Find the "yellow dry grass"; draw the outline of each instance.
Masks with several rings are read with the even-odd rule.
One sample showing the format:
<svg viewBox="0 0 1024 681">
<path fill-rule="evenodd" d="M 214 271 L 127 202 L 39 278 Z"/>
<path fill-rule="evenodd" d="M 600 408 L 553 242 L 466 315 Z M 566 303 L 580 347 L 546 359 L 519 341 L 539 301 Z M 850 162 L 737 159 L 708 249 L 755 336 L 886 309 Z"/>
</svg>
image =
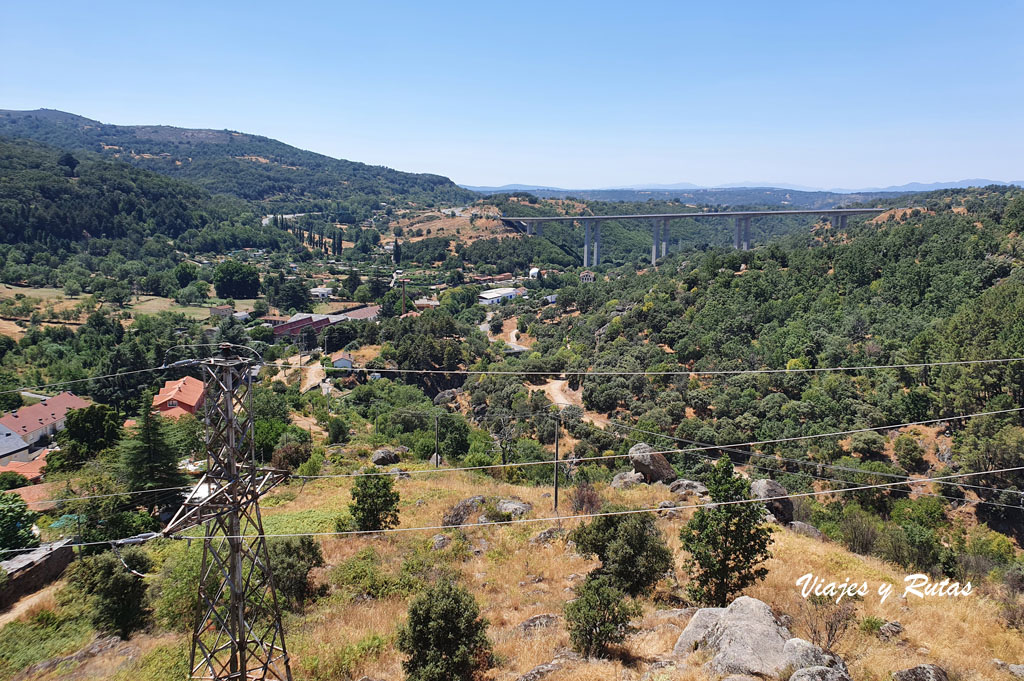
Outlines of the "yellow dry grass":
<svg viewBox="0 0 1024 681">
<path fill-rule="evenodd" d="M 770 604 L 776 612 L 794 616 L 793 636 L 809 636 L 800 616 L 802 599 L 795 581 L 809 571 L 830 581 L 869 580 L 873 591 L 857 604 L 859 617 L 872 615 L 903 623 L 905 643 L 885 643 L 870 635 L 852 629 L 837 649 L 847 662 L 855 679 L 887 679 L 890 672 L 928 661 L 960 673 L 965 678 L 996 681 L 1002 678 L 990 663 L 993 656 L 1012 661 L 1024 660 L 1024 639 L 999 623 L 996 602 L 978 592 L 964 598 L 899 599 L 905 574 L 880 560 L 853 555 L 840 546 L 777 530 L 767 579 L 746 592 Z M 597 564 L 567 551 L 562 541 L 540 546 L 528 542 L 533 535 L 558 523 L 552 511 L 550 488 L 518 486 L 484 476 L 460 473 L 415 476 L 396 482 L 402 498 L 400 506 L 401 527 L 437 527 L 446 509 L 472 495 L 518 497 L 534 506 L 528 517 L 546 519 L 532 524 L 463 528 L 470 548 L 484 549 L 453 564 L 490 623 L 489 634 L 501 665 L 487 673 L 487 679 L 511 680 L 565 651 L 569 643 L 563 623 L 525 635 L 516 626 L 531 616 L 543 613 L 561 614 L 572 586 Z M 397 598 L 346 603 L 330 597 L 294 620 L 290 646 L 300 678 L 308 673 L 310 660 L 377 634 L 388 642 L 383 653 L 356 663 L 353 677 L 401 678 L 401 656 L 394 647 L 394 635 L 403 622 L 409 599 Z M 656 617 L 654 604 L 646 602 L 639 633 L 630 638 L 612 661 L 571 662 L 547 678 L 553 681 L 581 681 L 595 679 L 639 679 L 652 661 L 669 657 L 675 641 L 686 622 Z M 396 569 L 403 557 L 441 530 L 429 529 L 380 537 L 328 537 L 322 542 L 328 567 L 317 574 L 326 577 L 332 567 L 372 546 L 388 569 Z M 294 500 L 265 509 L 266 517 L 315 511 L 343 513 L 351 499 L 348 484 L 326 479 L 309 485 Z M 606 501 L 650 508 L 672 497 L 663 486 L 654 485 L 621 491 L 598 487 Z M 690 510 L 677 519 L 659 518 L 658 522 L 677 558 L 677 578 L 684 584 L 678 533 Z M 897 592 L 881 605 L 875 590 L 883 580 L 897 585 Z M 693 681 L 713 681 L 695 670 L 665 677 Z M 561 497 L 562 515 L 570 514 L 565 496 Z M 570 529 L 577 521 L 564 520 L 562 526 Z"/>
</svg>

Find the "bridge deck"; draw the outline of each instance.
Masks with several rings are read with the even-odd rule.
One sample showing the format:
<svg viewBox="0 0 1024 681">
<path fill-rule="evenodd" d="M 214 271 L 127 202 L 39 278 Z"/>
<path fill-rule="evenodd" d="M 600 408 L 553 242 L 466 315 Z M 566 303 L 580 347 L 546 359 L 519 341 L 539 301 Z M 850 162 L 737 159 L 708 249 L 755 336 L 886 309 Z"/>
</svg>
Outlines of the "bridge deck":
<svg viewBox="0 0 1024 681">
<path fill-rule="evenodd" d="M 860 215 L 886 212 L 889 208 L 856 208 L 852 209 L 804 209 L 708 212 L 668 213 L 624 215 L 598 215 L 527 217 L 501 216 L 501 221 L 531 222 L 530 223 L 564 221 L 646 219 L 668 219 L 730 217 L 758 217 L 788 215 Z"/>
</svg>

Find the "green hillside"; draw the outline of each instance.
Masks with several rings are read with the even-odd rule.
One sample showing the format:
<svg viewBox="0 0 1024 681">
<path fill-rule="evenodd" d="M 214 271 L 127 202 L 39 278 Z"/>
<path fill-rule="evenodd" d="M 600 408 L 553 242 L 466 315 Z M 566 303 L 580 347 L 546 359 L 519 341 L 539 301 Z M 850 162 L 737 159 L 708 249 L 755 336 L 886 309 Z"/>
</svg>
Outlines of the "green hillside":
<svg viewBox="0 0 1024 681">
<path fill-rule="evenodd" d="M 297 148 L 269 138 L 227 130 L 189 129 L 166 126 L 131 126 L 111 125 L 72 114 L 42 109 L 33 111 L 0 110 L 0 136 L 27 138 L 70 150 L 88 150 L 172 177 L 189 180 L 213 193 L 222 193 L 265 204 L 265 213 L 316 210 L 344 211 L 346 207 L 355 213 L 380 203 L 414 203 L 428 205 L 465 202 L 476 196 L 440 175 L 410 173 L 334 158 Z"/>
</svg>

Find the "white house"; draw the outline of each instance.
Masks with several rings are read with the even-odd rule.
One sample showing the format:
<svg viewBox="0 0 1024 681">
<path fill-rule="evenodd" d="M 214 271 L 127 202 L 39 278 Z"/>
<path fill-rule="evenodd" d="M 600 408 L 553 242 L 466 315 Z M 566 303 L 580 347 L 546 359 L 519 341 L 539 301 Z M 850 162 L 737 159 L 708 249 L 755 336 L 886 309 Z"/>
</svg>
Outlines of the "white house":
<svg viewBox="0 0 1024 681">
<path fill-rule="evenodd" d="M 529 279 L 538 279 L 540 274 L 540 269 L 537 267 L 532 267 L 529 272 Z"/>
<path fill-rule="evenodd" d="M 315 287 L 310 289 L 310 295 L 313 300 L 318 301 L 324 301 L 330 299 L 332 293 L 332 289 L 325 287 Z"/>
<path fill-rule="evenodd" d="M 479 294 L 478 299 L 479 304 L 490 305 L 498 304 L 506 300 L 510 300 L 518 296 L 519 292 L 516 288 L 504 287 L 487 290 Z"/>
</svg>

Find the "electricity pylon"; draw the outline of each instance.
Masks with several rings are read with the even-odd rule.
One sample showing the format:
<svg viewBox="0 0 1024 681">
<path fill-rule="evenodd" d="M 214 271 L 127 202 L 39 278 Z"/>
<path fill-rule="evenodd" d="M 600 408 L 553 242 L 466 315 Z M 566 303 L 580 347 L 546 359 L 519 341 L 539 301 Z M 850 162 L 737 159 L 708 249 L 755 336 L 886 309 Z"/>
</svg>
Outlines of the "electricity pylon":
<svg viewBox="0 0 1024 681">
<path fill-rule="evenodd" d="M 251 373 L 255 361 L 228 356 L 225 348 L 221 356 L 197 361 L 203 372 L 205 388 L 204 416 L 206 429 L 207 471 L 164 531 L 166 536 L 205 523 L 197 616 L 191 644 L 190 661 L 191 679 L 214 681 L 292 680 L 258 501 L 260 496 L 286 478 L 286 472 L 256 467 L 252 410 Z"/>
</svg>

